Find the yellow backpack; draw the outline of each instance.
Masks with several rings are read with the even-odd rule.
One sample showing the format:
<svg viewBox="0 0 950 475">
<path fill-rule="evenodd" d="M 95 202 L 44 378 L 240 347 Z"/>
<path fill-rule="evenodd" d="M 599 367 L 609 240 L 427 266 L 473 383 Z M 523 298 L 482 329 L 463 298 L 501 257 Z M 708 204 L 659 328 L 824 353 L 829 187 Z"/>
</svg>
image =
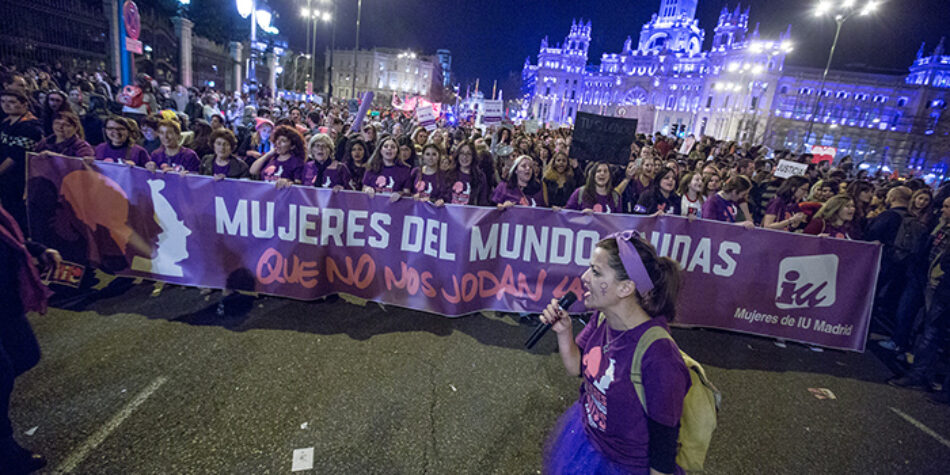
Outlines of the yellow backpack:
<svg viewBox="0 0 950 475">
<path fill-rule="evenodd" d="M 702 471 L 705 459 L 717 422 L 717 416 L 721 402 L 721 393 L 707 378 L 704 370 L 699 363 L 680 350 L 684 362 L 690 373 L 691 385 L 684 399 L 678 441 L 676 463 L 686 471 Z M 664 328 L 657 326 L 648 329 L 640 339 L 634 353 L 631 375 L 639 401 L 648 415 L 641 370 L 643 356 L 653 342 L 663 339 L 669 339 L 675 346 L 675 341 Z"/>
</svg>

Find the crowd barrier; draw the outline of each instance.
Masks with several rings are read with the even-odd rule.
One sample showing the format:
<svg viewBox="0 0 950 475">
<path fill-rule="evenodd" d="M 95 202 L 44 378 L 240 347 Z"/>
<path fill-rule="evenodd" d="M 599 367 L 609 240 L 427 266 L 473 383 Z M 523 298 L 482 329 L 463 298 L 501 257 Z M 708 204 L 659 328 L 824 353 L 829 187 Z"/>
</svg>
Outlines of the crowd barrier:
<svg viewBox="0 0 950 475">
<path fill-rule="evenodd" d="M 674 258 L 684 270 L 684 285 L 678 305 L 677 323 L 782 338 L 831 348 L 864 351 L 881 251 L 881 245 L 758 229 L 748 230 L 729 224 L 670 216 L 648 217 L 515 207 L 502 211 L 492 208 L 448 205 L 440 207 L 406 198 L 391 204 L 389 197 L 296 186 L 279 190 L 271 183 L 160 173 L 110 163 L 85 164 L 81 159 L 39 155 L 29 159 L 28 201 L 33 238 L 60 249 L 66 258 L 123 275 L 201 287 L 251 289 L 266 294 L 308 300 L 339 292 L 385 303 L 454 317 L 479 311 L 540 312 L 551 300 L 571 291 L 582 294 L 581 278 L 597 240 L 617 230 L 636 229 L 664 255 Z M 585 311 L 580 301 L 570 311 Z"/>
</svg>

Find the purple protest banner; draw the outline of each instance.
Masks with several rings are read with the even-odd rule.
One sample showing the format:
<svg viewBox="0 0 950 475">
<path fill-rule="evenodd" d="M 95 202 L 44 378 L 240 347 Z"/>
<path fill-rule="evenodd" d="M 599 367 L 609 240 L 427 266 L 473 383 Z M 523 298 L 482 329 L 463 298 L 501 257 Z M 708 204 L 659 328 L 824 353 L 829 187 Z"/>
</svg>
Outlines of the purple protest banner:
<svg viewBox="0 0 950 475">
<path fill-rule="evenodd" d="M 407 198 L 391 204 L 387 197 L 304 187 L 277 189 L 269 183 L 149 172 L 143 169 L 53 156 L 33 156 L 30 161 L 29 200 L 33 237 L 61 250 L 65 259 L 119 274 L 205 287 L 242 289 L 299 299 L 314 299 L 338 291 L 381 302 L 454 317 L 486 309 L 534 313 L 569 291 L 583 294 L 580 278 L 598 239 L 620 229 L 637 229 L 664 255 L 676 259 L 685 271 L 677 321 L 680 325 L 708 327 L 783 338 L 827 347 L 863 351 L 880 257 L 880 245 L 764 230 L 745 230 L 735 225 L 674 217 L 646 217 L 515 207 L 507 210 L 449 205 L 439 208 Z M 570 310 L 581 313 L 583 305 L 580 301 Z"/>
</svg>

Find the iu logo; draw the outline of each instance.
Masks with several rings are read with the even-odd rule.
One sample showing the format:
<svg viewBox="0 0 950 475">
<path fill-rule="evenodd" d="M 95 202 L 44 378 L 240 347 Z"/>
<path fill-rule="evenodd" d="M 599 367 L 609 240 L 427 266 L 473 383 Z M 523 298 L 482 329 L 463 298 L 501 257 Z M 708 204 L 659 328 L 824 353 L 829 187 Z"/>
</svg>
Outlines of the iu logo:
<svg viewBox="0 0 950 475">
<path fill-rule="evenodd" d="M 784 258 L 780 264 L 776 294 L 776 306 L 781 309 L 820 307 L 831 307 L 835 302 L 838 258 L 835 254 L 810 256 Z"/>
</svg>

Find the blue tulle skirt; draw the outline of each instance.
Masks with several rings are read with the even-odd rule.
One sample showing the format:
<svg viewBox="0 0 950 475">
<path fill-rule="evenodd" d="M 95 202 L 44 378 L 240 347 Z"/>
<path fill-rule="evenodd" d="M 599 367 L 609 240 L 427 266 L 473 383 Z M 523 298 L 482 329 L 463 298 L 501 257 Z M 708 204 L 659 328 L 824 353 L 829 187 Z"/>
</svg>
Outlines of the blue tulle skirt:
<svg viewBox="0 0 950 475">
<path fill-rule="evenodd" d="M 590 441 L 585 431 L 584 412 L 579 400 L 569 408 L 560 418 L 545 445 L 544 451 L 543 474 L 550 475 L 586 474 L 625 475 L 636 473 L 610 460 L 595 448 Z M 648 473 L 647 469 L 639 473 Z"/>
</svg>

